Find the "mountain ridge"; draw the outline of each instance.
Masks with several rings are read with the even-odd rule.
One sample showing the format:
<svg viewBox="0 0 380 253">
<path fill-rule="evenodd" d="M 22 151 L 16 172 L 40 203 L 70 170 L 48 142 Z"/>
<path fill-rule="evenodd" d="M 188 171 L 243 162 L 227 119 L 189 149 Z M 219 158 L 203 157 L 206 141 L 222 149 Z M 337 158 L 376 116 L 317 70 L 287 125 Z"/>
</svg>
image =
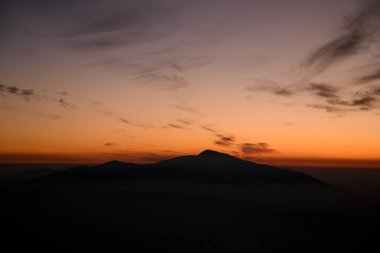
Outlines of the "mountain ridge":
<svg viewBox="0 0 380 253">
<path fill-rule="evenodd" d="M 324 183 L 305 174 L 261 164 L 254 163 L 221 153 L 215 153 L 207 151 L 197 155 L 177 157 L 152 164 L 143 165 L 113 161 L 91 167 L 83 166 L 68 169 L 33 180 L 7 187 L 1 194 L 5 197 L 4 205 L 9 229 L 16 228 L 13 239 L 17 242 L 21 236 L 25 241 L 44 245 L 49 244 L 54 249 L 63 245 L 90 247 L 98 249 L 97 243 L 104 243 L 106 250 L 111 244 L 124 248 L 141 249 L 142 245 L 158 248 L 158 252 L 253 252 L 258 239 L 267 250 L 258 252 L 327 252 L 325 251 L 313 251 L 315 245 L 324 245 L 343 232 L 342 241 L 346 242 L 347 236 L 363 227 L 363 222 L 359 218 L 368 216 L 366 209 L 370 206 L 333 186 Z M 210 248 L 203 243 L 213 240 L 217 242 L 232 242 L 240 250 L 244 245 L 247 237 L 250 245 L 242 251 L 225 251 L 216 244 Z M 173 241 L 190 247 L 190 251 L 173 250 L 170 245 Z M 350 230 L 343 226 L 348 223 L 352 224 L 354 218 L 357 225 Z M 292 251 L 281 251 L 284 245 L 290 244 Z M 370 228 L 373 223 L 370 219 L 366 228 Z M 20 237 L 20 228 L 27 228 Z M 378 213 L 374 211 L 373 219 L 376 219 Z M 153 252 L 145 249 L 137 252 Z M 310 237 L 314 240 L 310 247 Z M 279 242 L 275 248 L 273 242 Z M 337 216 L 342 218 L 337 223 Z"/>
<path fill-rule="evenodd" d="M 258 184 L 294 184 L 329 185 L 321 181 L 306 174 L 268 165 L 255 163 L 245 160 L 223 153 L 211 150 L 206 150 L 196 155 L 180 156 L 150 164 L 140 164 L 124 162 L 115 160 L 94 166 L 81 166 L 68 169 L 61 171 L 36 179 L 32 180 L 32 183 L 54 183 L 58 182 L 63 183 L 98 182 L 96 183 L 115 181 L 148 180 L 169 180 L 201 182 L 227 182 Z"/>
</svg>

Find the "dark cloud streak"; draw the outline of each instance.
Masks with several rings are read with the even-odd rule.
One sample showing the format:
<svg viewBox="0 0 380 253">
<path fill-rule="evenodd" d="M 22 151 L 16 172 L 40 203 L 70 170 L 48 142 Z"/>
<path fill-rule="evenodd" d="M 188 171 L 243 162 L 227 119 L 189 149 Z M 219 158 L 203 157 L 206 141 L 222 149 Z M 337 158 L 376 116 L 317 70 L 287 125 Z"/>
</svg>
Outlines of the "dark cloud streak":
<svg viewBox="0 0 380 253">
<path fill-rule="evenodd" d="M 269 144 L 265 142 L 260 142 L 256 143 L 246 142 L 240 143 L 234 135 L 230 134 L 221 133 L 221 132 L 210 125 L 204 125 L 200 127 L 217 138 L 214 140 L 214 144 L 226 148 L 231 148 L 235 149 L 234 153 L 238 154 L 241 153 L 244 155 L 255 155 L 273 153 L 278 152 L 274 149 L 270 148 Z"/>
<path fill-rule="evenodd" d="M 123 46 L 132 44 L 152 42 L 175 34 L 178 30 L 177 22 L 175 22 L 177 13 L 176 8 L 177 3 L 170 3 L 167 1 L 133 1 L 129 0 L 107 12 L 100 12 L 98 8 L 92 8 L 88 5 L 87 14 L 84 19 L 78 20 L 78 25 L 70 28 L 72 30 L 67 33 L 69 44 L 73 49 L 89 50 Z M 96 7 L 105 5 L 107 1 L 101 1 L 97 3 Z"/>
<path fill-rule="evenodd" d="M 76 109 L 78 108 L 74 105 L 66 101 L 65 99 L 61 98 L 59 99 L 58 100 L 58 104 L 62 107 L 66 109 Z"/>
<path fill-rule="evenodd" d="M 6 96 L 2 93 L 6 93 L 18 96 L 19 97 L 28 101 L 30 101 L 30 99 L 40 99 L 36 96 L 34 89 L 21 89 L 15 86 L 9 86 L 2 84 L 0 86 L 0 92 L 1 92 L 3 96 Z"/>
<path fill-rule="evenodd" d="M 119 121 L 125 124 L 130 124 L 130 121 L 124 118 L 119 118 Z"/>
<path fill-rule="evenodd" d="M 327 98 L 336 98 L 338 97 L 337 94 L 339 90 L 335 87 L 330 85 L 318 83 L 310 83 L 308 89 L 312 92 L 316 94 L 317 96 Z"/>
<path fill-rule="evenodd" d="M 163 128 L 167 128 L 182 129 L 189 129 L 189 128 L 193 123 L 194 122 L 193 120 L 185 119 L 176 119 L 176 123 L 170 123 L 165 127 Z"/>
<path fill-rule="evenodd" d="M 13 85 L 11 86 L 1 84 L 0 89 L 1 95 L 6 96 L 2 93 L 6 93 L 17 96 L 29 102 L 34 101 L 40 101 L 45 100 L 56 103 L 62 107 L 66 109 L 78 109 L 78 108 L 75 104 L 69 103 L 66 99 L 60 98 L 56 98 L 44 95 L 38 94 L 36 93 L 34 89 L 21 89 Z"/>
<path fill-rule="evenodd" d="M 109 148 L 119 147 L 120 145 L 116 143 L 110 142 L 107 143 L 106 144 L 105 142 L 104 147 Z"/>
<path fill-rule="evenodd" d="M 361 83 L 366 83 L 375 81 L 380 79 L 380 69 L 376 69 L 378 70 L 372 72 L 372 73 L 365 75 L 358 80 L 360 84 Z"/>
<path fill-rule="evenodd" d="M 194 121 L 193 120 L 185 119 L 177 119 L 176 121 L 186 126 L 188 126 L 192 125 Z"/>
<path fill-rule="evenodd" d="M 232 146 L 235 142 L 235 137 L 231 135 L 216 134 L 217 139 L 214 142 L 214 144 L 221 146 L 227 147 Z"/>
<path fill-rule="evenodd" d="M 241 152 L 247 155 L 258 154 L 271 153 L 276 152 L 274 149 L 270 148 L 268 143 L 242 143 L 241 145 L 240 143 L 240 148 Z"/>
<path fill-rule="evenodd" d="M 326 99 L 326 104 L 319 104 L 309 105 L 309 107 L 325 110 L 327 112 L 331 112 L 335 113 L 338 112 L 344 112 L 353 111 L 357 110 L 368 111 L 379 108 L 379 104 L 380 88 L 375 88 L 356 92 L 353 97 L 349 100 L 344 100 L 331 90 L 328 90 L 327 94 L 324 94 Z"/>
<path fill-rule="evenodd" d="M 271 93 L 275 95 L 287 97 L 294 95 L 296 92 L 290 87 L 284 87 L 278 83 L 275 82 L 270 80 L 262 79 L 256 79 L 254 85 L 250 85 L 245 88 L 247 89 L 245 90 L 254 92 L 257 91 L 263 91 Z"/>
<path fill-rule="evenodd" d="M 380 20 L 380 1 L 378 0 L 367 1 L 367 4 L 358 12 L 349 17 L 347 17 L 340 35 L 322 46 L 306 58 L 305 66 L 312 69 L 312 75 L 322 73 L 337 63 L 345 59 L 355 55 L 368 49 L 369 45 L 378 32 L 378 24 Z"/>
<path fill-rule="evenodd" d="M 304 64 L 308 72 L 306 79 L 317 75 L 330 69 L 338 63 L 355 56 L 371 53 L 371 47 L 380 45 L 380 0 L 367 0 L 361 9 L 344 20 L 344 25 L 339 32 L 338 36 L 321 46 L 307 57 Z M 378 80 L 380 79 L 380 69 L 378 66 L 376 70 L 366 74 L 361 74 L 361 77 L 357 78 L 357 82 L 362 84 Z M 379 65 L 377 60 L 380 56 L 380 53 L 374 53 L 369 60 L 371 62 L 370 66 Z"/>
<path fill-rule="evenodd" d="M 175 124 L 170 124 L 172 123 L 168 124 L 169 127 L 177 129 L 186 129 L 184 128 L 186 127 Z"/>
<path fill-rule="evenodd" d="M 377 87 L 358 91 L 349 98 L 343 98 L 341 94 L 340 95 L 342 89 L 335 86 L 329 84 L 323 83 L 309 82 L 311 83 L 304 84 L 292 89 L 291 90 L 290 94 L 295 95 L 301 93 L 308 93 L 313 95 L 319 98 L 324 99 L 325 103 L 323 104 L 318 103 L 314 104 L 307 104 L 308 107 L 323 110 L 330 113 L 338 113 L 354 111 L 360 110 L 361 111 L 370 111 L 379 108 L 380 104 L 379 95 L 380 97 L 380 88 Z M 268 81 L 264 81 L 269 86 L 260 86 L 256 88 L 247 89 L 251 91 L 256 90 L 265 91 L 271 93 L 275 95 L 280 95 L 276 91 L 277 87 L 274 86 L 274 82 Z M 288 96 L 287 94 L 282 96 Z"/>
</svg>

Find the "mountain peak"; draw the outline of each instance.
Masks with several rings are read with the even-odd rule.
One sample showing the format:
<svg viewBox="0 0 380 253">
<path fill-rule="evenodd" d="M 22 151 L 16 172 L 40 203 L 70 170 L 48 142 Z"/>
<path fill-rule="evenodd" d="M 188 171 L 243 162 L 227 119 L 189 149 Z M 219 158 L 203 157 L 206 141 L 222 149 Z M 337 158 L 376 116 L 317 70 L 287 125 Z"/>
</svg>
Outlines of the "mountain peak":
<svg viewBox="0 0 380 253">
<path fill-rule="evenodd" d="M 120 161 L 116 160 L 112 160 L 112 161 L 107 162 L 101 165 L 105 166 L 104 165 L 108 166 L 112 165 L 113 166 L 117 166 L 124 165 L 127 163 Z"/>
<path fill-rule="evenodd" d="M 223 157 L 230 156 L 230 155 L 212 150 L 205 150 L 199 154 L 198 153 L 198 157 Z"/>
</svg>

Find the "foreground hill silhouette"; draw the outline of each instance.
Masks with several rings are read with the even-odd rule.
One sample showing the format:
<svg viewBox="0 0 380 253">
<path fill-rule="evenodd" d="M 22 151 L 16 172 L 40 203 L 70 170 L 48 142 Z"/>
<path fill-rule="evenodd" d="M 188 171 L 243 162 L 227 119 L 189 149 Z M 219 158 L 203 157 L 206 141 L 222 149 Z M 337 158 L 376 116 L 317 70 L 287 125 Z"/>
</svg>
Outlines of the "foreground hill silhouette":
<svg viewBox="0 0 380 253">
<path fill-rule="evenodd" d="M 140 177 L 147 178 L 157 178 L 174 179 L 188 181 L 225 181 L 257 184 L 258 183 L 284 183 L 305 184 L 307 183 L 322 186 L 324 183 L 305 174 L 288 170 L 251 162 L 239 159 L 230 155 L 210 150 L 206 150 L 196 156 L 183 156 L 159 162 L 154 164 L 142 165 L 117 161 L 111 161 L 97 166 L 91 167 L 83 166 L 65 170 L 37 180 L 32 183 L 53 183 L 60 182 L 64 183 L 85 182 L 101 182 L 127 180 L 136 179 Z"/>
<path fill-rule="evenodd" d="M 93 250 L 139 252 L 346 252 L 350 250 L 362 251 L 364 246 L 370 244 L 376 236 L 378 218 L 376 202 L 361 201 L 360 197 L 301 173 L 242 160 L 227 154 L 207 150 L 195 156 L 183 156 L 147 165 L 113 161 L 93 167 L 80 166 L 7 187 L 2 192 L 5 204 L 4 217 L 8 217 L 3 226 L 8 232 L 7 240 L 15 247 L 52 251 Z"/>
</svg>

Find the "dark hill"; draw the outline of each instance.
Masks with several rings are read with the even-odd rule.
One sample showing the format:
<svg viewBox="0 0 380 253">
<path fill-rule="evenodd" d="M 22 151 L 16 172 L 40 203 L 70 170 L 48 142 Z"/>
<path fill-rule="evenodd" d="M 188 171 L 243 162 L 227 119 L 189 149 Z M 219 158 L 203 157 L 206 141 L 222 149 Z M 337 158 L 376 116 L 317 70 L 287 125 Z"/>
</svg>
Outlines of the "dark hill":
<svg viewBox="0 0 380 253">
<path fill-rule="evenodd" d="M 302 173 L 247 161 L 215 151 L 207 150 L 198 155 L 178 157 L 152 164 L 144 165 L 114 161 L 92 167 L 80 166 L 7 187 L 0 192 L 4 209 L 2 227 L 7 233 L 4 241 L 9 243 L 15 251 L 23 249 L 56 252 L 58 248 L 64 251 L 143 252 L 310 252 L 363 252 L 363 245 L 371 243 L 376 236 L 376 229 L 379 220 L 377 210 L 374 206 L 357 200 L 356 196 Z"/>
<path fill-rule="evenodd" d="M 95 181 L 99 183 L 112 181 L 144 179 L 173 180 L 209 182 L 226 181 L 239 183 L 262 184 L 276 183 L 289 184 L 305 184 L 323 186 L 328 186 L 326 184 L 312 177 L 302 173 L 251 162 L 234 157 L 227 154 L 210 150 L 206 150 L 196 156 L 182 156 L 152 164 L 142 165 L 117 161 L 112 161 L 99 165 L 90 167 L 86 166 L 77 167 L 58 172 L 33 181 L 32 183 L 54 183 L 59 182 L 63 183 L 82 182 L 88 182 Z"/>
<path fill-rule="evenodd" d="M 119 180 L 125 177 L 130 173 L 136 169 L 138 169 L 142 166 L 137 164 L 131 163 L 126 163 L 118 161 L 111 161 L 109 162 L 95 166 L 80 166 L 56 172 L 56 173 L 27 182 L 25 183 L 33 184 L 44 183 L 48 184 L 55 183 L 61 183 L 66 184 L 70 183 L 99 182 L 106 182 L 110 181 Z"/>
</svg>

